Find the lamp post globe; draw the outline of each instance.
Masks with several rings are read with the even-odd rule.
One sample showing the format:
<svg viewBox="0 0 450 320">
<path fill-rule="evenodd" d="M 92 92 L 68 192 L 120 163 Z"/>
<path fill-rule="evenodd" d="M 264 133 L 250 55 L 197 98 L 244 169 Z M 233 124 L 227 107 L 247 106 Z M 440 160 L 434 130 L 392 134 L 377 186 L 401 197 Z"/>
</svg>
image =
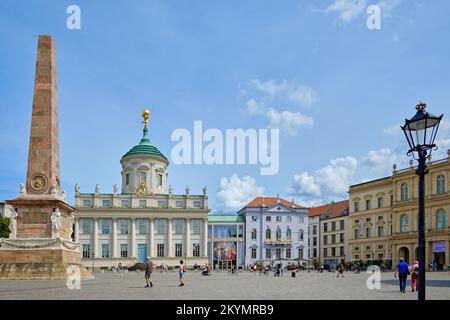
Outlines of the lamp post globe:
<svg viewBox="0 0 450 320">
<path fill-rule="evenodd" d="M 410 119 L 405 119 L 405 125 L 400 127 L 404 133 L 410 148 L 407 154 L 418 161 L 418 165 L 416 173 L 419 177 L 419 204 L 418 227 L 418 249 L 419 271 L 419 283 L 418 300 L 425 300 L 425 256 L 425 188 L 424 177 L 428 172 L 426 164 L 426 158 L 431 156 L 432 150 L 438 149 L 435 143 L 435 139 L 438 131 L 439 125 L 444 115 L 436 116 L 425 111 L 426 103 L 420 102 L 416 107 L 416 114 Z"/>
</svg>

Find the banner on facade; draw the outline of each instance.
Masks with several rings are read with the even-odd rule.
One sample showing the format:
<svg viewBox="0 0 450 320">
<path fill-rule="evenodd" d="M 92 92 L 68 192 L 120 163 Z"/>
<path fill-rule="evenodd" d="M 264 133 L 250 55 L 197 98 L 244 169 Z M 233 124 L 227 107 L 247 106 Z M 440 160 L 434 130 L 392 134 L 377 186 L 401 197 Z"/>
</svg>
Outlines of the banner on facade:
<svg viewBox="0 0 450 320">
<path fill-rule="evenodd" d="M 445 241 L 436 241 L 434 242 L 433 243 L 433 253 L 437 253 L 446 252 L 446 248 Z"/>
</svg>

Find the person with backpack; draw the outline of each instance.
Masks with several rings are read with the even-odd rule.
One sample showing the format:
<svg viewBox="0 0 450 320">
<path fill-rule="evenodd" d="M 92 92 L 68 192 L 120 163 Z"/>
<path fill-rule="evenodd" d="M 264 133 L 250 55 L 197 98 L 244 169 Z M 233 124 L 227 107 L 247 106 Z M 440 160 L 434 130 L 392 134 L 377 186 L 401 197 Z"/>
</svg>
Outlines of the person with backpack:
<svg viewBox="0 0 450 320">
<path fill-rule="evenodd" d="M 183 279 L 182 281 L 185 271 L 186 273 L 186 268 L 184 264 L 183 260 L 180 260 L 179 271 L 179 281 L 180 279 L 179 287 L 184 286 L 184 284 Z"/>
<path fill-rule="evenodd" d="M 419 290 L 419 264 L 417 260 L 416 260 L 414 264 L 411 267 L 411 271 L 410 269 L 411 274 L 411 278 L 412 292 L 416 291 L 417 293 Z"/>
<path fill-rule="evenodd" d="M 145 265 L 145 274 L 146 286 L 144 287 L 153 287 L 153 285 L 151 277 L 152 271 L 153 273 L 154 266 L 153 262 L 150 259 L 150 257 L 147 257 L 147 261 Z"/>
</svg>

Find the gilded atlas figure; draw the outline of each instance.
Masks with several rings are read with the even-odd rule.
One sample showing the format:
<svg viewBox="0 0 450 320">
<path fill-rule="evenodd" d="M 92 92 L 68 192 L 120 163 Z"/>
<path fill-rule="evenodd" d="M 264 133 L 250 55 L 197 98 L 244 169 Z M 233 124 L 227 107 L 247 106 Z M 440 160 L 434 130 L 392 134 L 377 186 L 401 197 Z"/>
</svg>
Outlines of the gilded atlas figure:
<svg viewBox="0 0 450 320">
<path fill-rule="evenodd" d="M 144 130 L 148 130 L 148 123 L 150 116 L 150 110 L 148 109 L 144 109 L 142 113 L 143 120 L 142 122 L 144 125 Z M 145 182 L 141 182 L 140 185 L 137 190 L 138 195 L 142 195 L 150 193 L 149 192 L 149 190 Z"/>
</svg>

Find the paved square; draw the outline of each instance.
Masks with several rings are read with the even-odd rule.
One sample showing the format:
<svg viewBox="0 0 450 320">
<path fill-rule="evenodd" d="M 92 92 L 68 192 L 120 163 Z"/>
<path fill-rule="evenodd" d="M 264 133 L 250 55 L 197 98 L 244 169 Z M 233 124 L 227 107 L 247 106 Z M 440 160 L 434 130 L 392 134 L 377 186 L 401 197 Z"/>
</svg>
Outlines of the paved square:
<svg viewBox="0 0 450 320">
<path fill-rule="evenodd" d="M 368 290 L 365 283 L 369 275 L 365 273 L 355 274 L 349 272 L 345 273 L 345 278 L 336 278 L 336 274 L 330 273 L 300 272 L 295 279 L 286 275 L 282 277 L 266 276 L 252 273 L 247 271 L 234 275 L 227 272 L 216 272 L 211 276 L 203 276 L 198 272 L 188 271 L 185 277 L 185 287 L 178 287 L 178 273 L 174 272 L 161 273 L 155 271 L 153 278 L 155 286 L 151 288 L 144 288 L 144 274 L 140 272 L 128 272 L 122 276 L 109 272 L 95 274 L 95 279 L 89 280 L 82 280 L 80 290 L 68 290 L 65 281 L 55 280 L 0 280 L 0 299 L 116 299 L 120 300 L 131 299 L 173 299 L 177 300 L 190 299 L 226 299 L 311 299 L 315 300 L 348 299 L 352 300 L 365 299 L 388 299 L 417 300 L 417 294 L 411 292 L 410 281 L 408 280 L 408 291 L 404 294 L 400 294 L 397 283 L 392 272 L 382 273 L 381 290 Z M 427 273 L 427 299 L 450 299 L 450 277 L 449 273 Z"/>
</svg>

